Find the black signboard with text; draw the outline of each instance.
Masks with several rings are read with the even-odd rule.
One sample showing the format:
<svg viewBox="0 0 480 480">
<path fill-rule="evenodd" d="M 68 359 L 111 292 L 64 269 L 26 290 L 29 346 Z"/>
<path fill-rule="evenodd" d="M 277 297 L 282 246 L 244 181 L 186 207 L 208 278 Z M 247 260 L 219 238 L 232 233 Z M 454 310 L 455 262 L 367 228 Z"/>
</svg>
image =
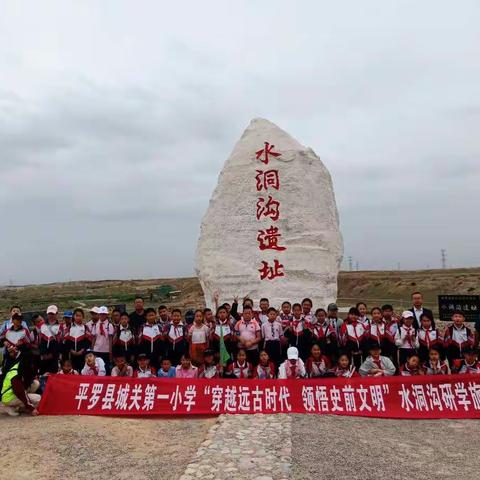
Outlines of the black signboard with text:
<svg viewBox="0 0 480 480">
<path fill-rule="evenodd" d="M 451 320 L 451 317 L 454 310 L 459 310 L 463 312 L 467 322 L 475 322 L 479 320 L 480 308 L 480 295 L 438 295 L 438 302 L 439 316 L 440 320 L 447 321 Z"/>
</svg>

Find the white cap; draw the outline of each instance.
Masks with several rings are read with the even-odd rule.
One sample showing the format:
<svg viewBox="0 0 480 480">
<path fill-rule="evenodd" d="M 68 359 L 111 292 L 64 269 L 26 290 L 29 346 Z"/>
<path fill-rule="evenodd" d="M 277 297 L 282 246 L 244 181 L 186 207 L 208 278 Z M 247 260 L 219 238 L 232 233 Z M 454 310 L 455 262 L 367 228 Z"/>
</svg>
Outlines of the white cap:
<svg viewBox="0 0 480 480">
<path fill-rule="evenodd" d="M 49 305 L 47 309 L 47 314 L 51 313 L 53 314 L 57 314 L 58 312 L 58 307 L 55 305 Z"/>
<path fill-rule="evenodd" d="M 297 360 L 299 357 L 298 349 L 295 347 L 289 347 L 287 351 L 287 357 L 289 360 L 293 359 Z"/>
<path fill-rule="evenodd" d="M 402 317 L 402 318 L 407 319 L 405 318 L 410 318 L 414 317 L 414 316 L 413 312 L 412 312 L 408 310 L 404 311 L 403 310 Z"/>
<path fill-rule="evenodd" d="M 104 314 L 108 315 L 109 313 L 109 311 L 107 307 L 106 306 L 102 306 L 98 308 L 98 312 L 96 313 L 100 314 Z"/>
<path fill-rule="evenodd" d="M 95 306 L 93 306 L 90 310 L 91 313 L 97 313 L 98 315 L 99 311 L 99 307 Z"/>
</svg>

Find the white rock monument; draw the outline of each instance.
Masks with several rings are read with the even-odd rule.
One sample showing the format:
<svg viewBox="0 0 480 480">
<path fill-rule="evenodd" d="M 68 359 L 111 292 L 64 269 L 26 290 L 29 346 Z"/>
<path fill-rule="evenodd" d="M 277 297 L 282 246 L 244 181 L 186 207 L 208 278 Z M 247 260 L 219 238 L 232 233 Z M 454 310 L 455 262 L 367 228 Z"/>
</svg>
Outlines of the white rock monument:
<svg viewBox="0 0 480 480">
<path fill-rule="evenodd" d="M 311 297 L 315 307 L 326 307 L 328 303 L 336 300 L 338 272 L 343 253 L 343 245 L 334 193 L 330 174 L 318 156 L 310 148 L 306 148 L 279 127 L 265 119 L 254 119 L 244 132 L 224 166 L 202 223 L 196 258 L 196 269 L 208 306 L 213 307 L 212 295 L 218 290 L 221 301 L 231 301 L 235 296 L 252 298 L 257 306 L 260 298 L 268 297 L 271 305 L 279 308 L 282 301 L 299 302 L 305 297 Z"/>
</svg>

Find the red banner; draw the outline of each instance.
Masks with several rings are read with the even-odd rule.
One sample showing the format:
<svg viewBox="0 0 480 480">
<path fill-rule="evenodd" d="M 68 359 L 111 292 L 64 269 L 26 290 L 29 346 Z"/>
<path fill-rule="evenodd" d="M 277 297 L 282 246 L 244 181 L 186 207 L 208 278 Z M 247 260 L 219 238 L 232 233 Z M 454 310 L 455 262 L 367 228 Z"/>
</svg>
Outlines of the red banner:
<svg viewBox="0 0 480 480">
<path fill-rule="evenodd" d="M 301 380 L 239 380 L 139 379 L 112 377 L 91 377 L 55 375 L 50 377 L 39 407 L 40 413 L 46 415 L 172 415 L 205 414 L 301 413 L 419 419 L 436 418 L 480 418 L 480 376 L 474 375 L 361 378 L 344 378 Z"/>
</svg>

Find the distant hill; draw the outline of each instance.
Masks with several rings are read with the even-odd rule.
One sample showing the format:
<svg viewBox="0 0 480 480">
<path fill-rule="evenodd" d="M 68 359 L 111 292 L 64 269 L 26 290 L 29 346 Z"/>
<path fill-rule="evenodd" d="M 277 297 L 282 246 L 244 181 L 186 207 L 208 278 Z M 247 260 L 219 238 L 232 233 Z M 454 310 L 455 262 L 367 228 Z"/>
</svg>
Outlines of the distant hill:
<svg viewBox="0 0 480 480">
<path fill-rule="evenodd" d="M 176 278 L 170 279 L 79 281 L 70 282 L 0 288 L 0 312 L 4 318 L 12 304 L 20 304 L 24 310 L 40 310 L 55 302 L 61 310 L 79 307 L 89 307 L 93 305 L 125 303 L 130 309 L 136 294 L 144 296 L 147 305 L 156 305 L 163 303 L 184 309 L 204 306 L 203 295 L 197 278 Z M 420 290 L 424 294 L 426 305 L 436 310 L 437 294 L 480 294 L 480 268 L 461 269 L 398 271 L 367 271 L 341 272 L 339 276 L 339 287 L 338 302 L 340 306 L 347 306 L 362 300 L 370 306 L 392 303 L 398 310 L 410 305 L 410 296 L 413 291 Z M 307 297 L 310 292 L 304 292 Z M 289 299 L 297 301 L 302 299 Z"/>
</svg>

